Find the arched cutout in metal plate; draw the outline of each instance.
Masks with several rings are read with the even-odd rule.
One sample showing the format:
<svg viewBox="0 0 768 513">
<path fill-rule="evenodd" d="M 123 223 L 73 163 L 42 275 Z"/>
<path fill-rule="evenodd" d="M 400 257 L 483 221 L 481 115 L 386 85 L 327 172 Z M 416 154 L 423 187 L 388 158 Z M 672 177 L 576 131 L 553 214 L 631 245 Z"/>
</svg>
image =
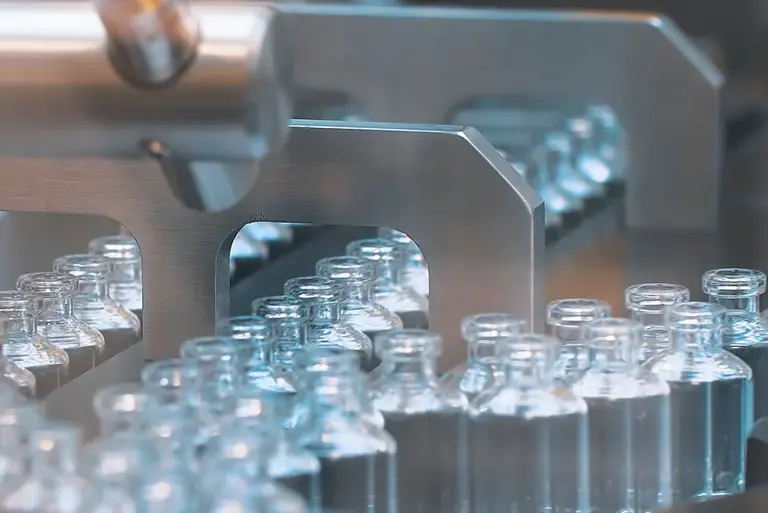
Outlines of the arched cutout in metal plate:
<svg viewBox="0 0 768 513">
<path fill-rule="evenodd" d="M 578 105 L 607 104 L 616 111 L 630 137 L 631 170 L 627 185 L 627 222 L 631 227 L 715 231 L 718 223 L 721 147 L 719 132 L 719 91 L 724 78 L 669 20 L 646 14 L 417 8 L 374 8 L 284 3 L 278 7 L 285 14 L 295 42 L 296 82 L 310 91 L 340 91 L 362 104 L 374 121 L 443 123 L 456 104 L 481 95 L 543 96 Z"/>
<path fill-rule="evenodd" d="M 238 228 L 257 217 L 276 221 L 397 227 L 415 237 L 431 264 L 430 325 L 447 336 L 458 332 L 460 316 L 479 311 L 509 311 L 523 316 L 540 329 L 544 304 L 544 255 L 543 204 L 527 184 L 475 130 L 379 124 L 352 127 L 331 123 L 294 126 L 285 151 L 264 161 L 253 188 L 235 208 L 217 213 L 192 211 L 176 199 L 167 181 L 154 163 L 143 161 L 44 159 L 0 160 L 0 210 L 92 213 L 108 216 L 119 221 L 135 235 L 141 248 L 144 268 L 144 339 L 148 359 L 175 356 L 183 339 L 213 332 L 215 312 L 227 314 L 228 285 L 216 287 L 217 253 L 220 245 Z M 465 348 L 449 344 L 442 359 L 444 366 L 463 360 Z M 227 282 L 228 272 L 218 274 Z"/>
</svg>

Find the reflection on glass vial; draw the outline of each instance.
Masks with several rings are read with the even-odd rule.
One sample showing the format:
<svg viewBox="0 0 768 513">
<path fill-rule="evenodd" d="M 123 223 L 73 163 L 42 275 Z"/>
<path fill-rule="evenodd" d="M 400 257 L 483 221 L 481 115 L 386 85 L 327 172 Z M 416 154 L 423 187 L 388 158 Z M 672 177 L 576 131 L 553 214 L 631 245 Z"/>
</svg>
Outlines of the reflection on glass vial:
<svg viewBox="0 0 768 513">
<path fill-rule="evenodd" d="M 707 303 L 687 302 L 671 306 L 665 315 L 670 332 L 670 348 L 667 353 L 658 355 L 647 362 L 646 368 L 667 381 L 671 389 L 671 426 L 672 488 L 675 502 L 706 499 L 736 493 L 743 490 L 747 436 L 752 424 L 752 375 L 749 367 L 741 360 L 721 348 L 721 331 L 727 310 L 721 306 Z"/>
<path fill-rule="evenodd" d="M 294 298 L 287 296 L 271 296 L 257 299 L 252 302 L 252 314 L 265 318 L 269 327 L 269 334 L 272 346 L 272 365 L 279 379 L 295 391 L 297 386 L 293 382 L 293 372 L 294 358 L 304 347 L 301 332 L 304 320 L 301 302 Z"/>
<path fill-rule="evenodd" d="M 629 319 L 606 318 L 593 321 L 583 327 L 583 337 L 591 353 L 590 366 L 584 374 L 573 386 L 573 392 L 584 398 L 588 406 L 590 485 L 591 512 L 615 513 L 628 511 L 647 512 L 669 506 L 671 502 L 670 415 L 670 388 L 664 380 L 640 368 L 638 360 L 643 328 L 642 324 Z"/>
<path fill-rule="evenodd" d="M 89 253 L 104 257 L 112 263 L 112 270 L 108 278 L 109 297 L 118 302 L 125 308 L 137 314 L 140 320 L 143 305 L 142 272 L 141 254 L 136 240 L 129 234 L 116 235 L 100 237 L 89 242 L 88 249 Z"/>
<path fill-rule="evenodd" d="M 427 263 L 422 252 L 416 243 L 409 236 L 402 232 L 389 228 L 382 227 L 378 229 L 378 237 L 384 239 L 398 243 L 401 247 L 405 254 L 405 264 L 402 279 L 405 284 L 411 287 L 419 294 L 427 298 L 429 297 L 429 275 Z"/>
<path fill-rule="evenodd" d="M 499 360 L 506 376 L 502 384 L 482 394 L 472 403 L 469 422 L 471 471 L 471 492 L 473 511 L 499 512 L 504 511 L 543 511 L 583 513 L 590 511 L 589 502 L 590 497 L 587 437 L 587 407 L 584 401 L 559 384 L 553 377 L 559 344 L 554 338 L 531 334 L 520 334 L 499 341 Z"/>
<path fill-rule="evenodd" d="M 647 283 L 630 286 L 625 291 L 625 305 L 632 319 L 644 324 L 643 338 L 641 346 L 640 362 L 642 363 L 654 356 L 666 352 L 669 348 L 669 331 L 665 323 L 664 315 L 667 308 L 673 305 L 689 301 L 691 292 L 685 287 L 680 285 L 664 283 Z"/>
</svg>

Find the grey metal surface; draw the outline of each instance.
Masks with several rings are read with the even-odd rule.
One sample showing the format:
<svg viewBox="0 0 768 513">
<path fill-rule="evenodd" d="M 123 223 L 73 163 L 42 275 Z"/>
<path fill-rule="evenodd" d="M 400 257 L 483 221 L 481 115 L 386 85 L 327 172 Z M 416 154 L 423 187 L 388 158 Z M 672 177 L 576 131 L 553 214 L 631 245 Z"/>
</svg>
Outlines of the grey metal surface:
<svg viewBox="0 0 768 513">
<path fill-rule="evenodd" d="M 287 4 L 278 7 L 285 14 L 295 42 L 296 81 L 308 93 L 341 93 L 362 106 L 371 120 L 426 123 L 444 123 L 460 103 L 482 96 L 510 96 L 522 102 L 553 102 L 557 105 L 607 104 L 615 109 L 629 134 L 631 167 L 628 179 L 627 223 L 633 227 L 715 230 L 718 222 L 720 170 L 719 98 L 722 76 L 670 21 L 653 15 L 577 11 L 573 12 L 370 7 Z"/>
<path fill-rule="evenodd" d="M 286 79 L 291 54 L 282 35 L 276 11 L 267 4 L 262 5 L 231 2 L 196 3 L 194 12 L 203 40 L 196 48 L 196 59 L 168 86 L 146 91 L 129 86 L 113 69 L 105 51 L 106 33 L 92 2 L 25 2 L 1 1 L 0 6 L 0 137 L 0 155 L 60 157 L 118 157 L 137 156 L 144 153 L 139 143 L 143 140 L 160 140 L 184 158 L 202 160 L 248 160 L 261 156 L 269 149 L 278 149 L 284 141 L 290 116 Z"/>
<path fill-rule="evenodd" d="M 29 159 L 0 161 L 0 209 L 8 210 L 87 213 L 105 215 L 120 221 L 135 235 L 142 250 L 144 270 L 144 335 L 147 359 L 174 356 L 183 340 L 213 332 L 215 314 L 227 314 L 229 276 L 227 251 L 218 252 L 223 240 L 244 224 L 255 219 L 322 224 L 388 226 L 403 230 L 417 239 L 429 262 L 432 282 L 430 324 L 446 335 L 457 332 L 461 316 L 478 311 L 512 311 L 540 326 L 544 302 L 544 254 L 543 205 L 533 191 L 477 131 L 453 128 L 369 124 L 353 127 L 331 122 L 315 125 L 295 125 L 284 152 L 267 158 L 243 200 L 231 209 L 216 213 L 195 212 L 177 200 L 167 180 L 153 162 L 85 159 Z M 442 364 L 451 365 L 464 358 L 464 347 L 446 347 Z M 215 282 L 217 263 L 223 270 Z"/>
</svg>

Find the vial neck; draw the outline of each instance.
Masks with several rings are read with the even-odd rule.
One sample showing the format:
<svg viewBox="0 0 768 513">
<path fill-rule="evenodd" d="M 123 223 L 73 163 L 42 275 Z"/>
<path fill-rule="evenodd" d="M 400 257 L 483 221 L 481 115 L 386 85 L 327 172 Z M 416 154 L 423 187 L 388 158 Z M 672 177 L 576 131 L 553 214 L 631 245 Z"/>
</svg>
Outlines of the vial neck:
<svg viewBox="0 0 768 513">
<path fill-rule="evenodd" d="M 39 301 L 39 311 L 43 317 L 54 316 L 59 316 L 68 317 L 72 315 L 72 298 L 68 296 L 64 297 L 58 297 L 44 298 Z"/>
<path fill-rule="evenodd" d="M 331 408 L 339 411 L 345 414 L 358 415 L 362 410 L 362 401 L 360 395 L 362 391 L 360 384 L 347 377 L 335 376 L 323 376 L 310 379 L 307 388 L 312 403 L 321 408 Z"/>
<path fill-rule="evenodd" d="M 331 302 L 327 303 L 311 303 L 306 306 L 305 311 L 306 319 L 316 324 L 333 324 L 339 322 L 339 306 L 337 302 Z"/>
<path fill-rule="evenodd" d="M 653 312 L 631 311 L 631 319 L 635 320 L 641 323 L 646 327 L 663 327 L 665 324 L 663 311 L 659 312 Z"/>
<path fill-rule="evenodd" d="M 343 301 L 364 304 L 371 304 L 373 295 L 373 283 L 369 282 L 358 284 L 346 284 L 344 288 Z"/>
<path fill-rule="evenodd" d="M 77 294 L 78 298 L 84 298 L 91 301 L 101 301 L 108 298 L 108 290 L 106 277 L 101 277 L 97 279 L 79 280 Z"/>
<path fill-rule="evenodd" d="M 287 321 L 283 319 L 270 320 L 270 335 L 272 339 L 289 340 L 302 340 L 301 323 L 297 321 Z"/>
<path fill-rule="evenodd" d="M 431 385 L 437 383 L 437 363 L 434 357 L 423 355 L 414 355 L 406 358 L 399 354 L 397 357 L 383 358 L 383 363 L 382 368 L 385 374 L 389 375 L 391 379 L 397 380 L 399 383 L 407 385 Z"/>
<path fill-rule="evenodd" d="M 722 297 L 714 295 L 709 295 L 709 302 L 718 304 L 730 310 L 741 310 L 752 313 L 759 313 L 759 296 L 753 296 L 736 298 Z"/>
<path fill-rule="evenodd" d="M 556 338 L 562 342 L 576 342 L 580 340 L 580 327 L 572 325 L 555 325 L 551 327 L 551 334 Z"/>
<path fill-rule="evenodd" d="M 638 368 L 639 348 L 633 348 L 617 346 L 612 348 L 591 349 L 590 364 L 590 371 L 602 373 L 632 373 Z"/>
<path fill-rule="evenodd" d="M 670 343 L 672 350 L 679 353 L 708 355 L 716 352 L 720 350 L 722 345 L 722 339 L 716 332 L 708 330 L 677 330 L 673 328 L 670 331 Z"/>
<path fill-rule="evenodd" d="M 127 263 L 118 261 L 113 263 L 113 270 L 109 278 L 109 282 L 122 284 L 141 283 L 141 265 L 138 263 Z"/>
<path fill-rule="evenodd" d="M 504 369 L 505 380 L 508 385 L 517 388 L 545 388 L 551 385 L 554 381 L 554 377 L 553 373 L 554 363 L 542 358 L 516 358 L 506 362 Z"/>
<path fill-rule="evenodd" d="M 376 268 L 376 273 L 375 288 L 381 290 L 391 289 L 395 287 L 399 280 L 399 270 L 394 260 L 378 260 Z"/>
<path fill-rule="evenodd" d="M 28 335 L 33 334 L 36 330 L 36 324 L 34 316 L 24 311 L 6 311 L 0 313 L 0 338 L 4 340 L 20 335 Z"/>
<path fill-rule="evenodd" d="M 468 355 L 468 363 L 493 363 L 496 359 L 496 340 L 492 339 L 479 339 L 475 340 L 471 340 L 468 345 L 469 350 Z"/>
</svg>

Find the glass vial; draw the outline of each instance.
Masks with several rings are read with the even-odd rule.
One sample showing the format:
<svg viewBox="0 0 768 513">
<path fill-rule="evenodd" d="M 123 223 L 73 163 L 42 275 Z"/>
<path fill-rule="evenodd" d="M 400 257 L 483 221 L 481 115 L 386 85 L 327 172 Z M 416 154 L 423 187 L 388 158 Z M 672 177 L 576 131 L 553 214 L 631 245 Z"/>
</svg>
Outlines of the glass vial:
<svg viewBox="0 0 768 513">
<path fill-rule="evenodd" d="M 66 382 L 69 363 L 69 358 L 64 350 L 52 344 L 36 332 L 37 327 L 34 314 L 36 302 L 33 298 L 19 291 L 0 291 L 0 338 L 4 356 L 10 361 L 32 372 L 35 376 L 37 397 L 43 398 Z"/>
<path fill-rule="evenodd" d="M 405 264 L 401 278 L 404 284 L 411 287 L 420 295 L 427 298 L 429 297 L 429 276 L 428 267 L 423 254 L 417 244 L 406 234 L 397 230 L 389 228 L 382 227 L 378 229 L 378 237 L 399 244 L 405 255 Z"/>
<path fill-rule="evenodd" d="M 468 355 L 466 363 L 462 364 L 448 372 L 441 377 L 441 385 L 448 390 L 462 393 L 471 401 L 483 392 L 496 386 L 503 381 L 503 369 L 497 357 L 497 346 L 499 342 L 509 337 L 524 332 L 526 325 L 525 321 L 511 314 L 499 313 L 482 313 L 465 317 L 461 322 L 461 328 L 462 336 L 468 347 Z"/>
<path fill-rule="evenodd" d="M 755 390 L 753 411 L 756 419 L 768 415 L 768 380 L 768 330 L 765 319 L 759 315 L 759 299 L 766 289 L 766 275 L 758 270 L 740 268 L 724 268 L 707 271 L 702 277 L 702 288 L 710 303 L 718 304 L 729 310 L 726 314 L 723 330 L 723 347 L 748 364 L 752 370 Z"/>
<path fill-rule="evenodd" d="M 142 369 L 141 374 L 141 382 L 145 390 L 154 396 L 160 405 L 181 405 L 184 399 L 184 389 L 190 386 L 191 377 L 189 373 L 195 371 L 183 365 L 181 359 L 164 359 L 146 363 Z"/>
<path fill-rule="evenodd" d="M 429 309 L 427 299 L 402 282 L 401 277 L 405 264 L 405 256 L 398 243 L 393 242 L 382 239 L 366 239 L 353 242 L 347 245 L 346 255 L 359 257 L 374 261 L 376 273 L 373 291 L 373 300 L 396 314 L 402 319 L 404 328 L 428 328 L 428 313 Z"/>
<path fill-rule="evenodd" d="M 324 258 L 317 262 L 316 271 L 318 275 L 339 282 L 342 287 L 342 298 L 340 304 L 342 321 L 363 332 L 372 340 L 380 333 L 403 327 L 402 321 L 397 315 L 373 300 L 373 288 L 376 270 L 373 262 L 359 257 L 344 256 Z"/>
<path fill-rule="evenodd" d="M 666 322 L 670 332 L 670 348 L 668 352 L 651 359 L 646 365 L 649 370 L 667 381 L 671 389 L 672 461 L 672 482 L 673 496 L 676 503 L 692 500 L 700 500 L 737 493 L 744 490 L 746 442 L 752 423 L 752 401 L 753 389 L 752 374 L 748 365 L 721 347 L 721 333 L 726 313 L 725 307 L 707 303 L 687 302 L 671 306 L 666 313 Z"/>
<path fill-rule="evenodd" d="M 555 339 L 544 335 L 520 334 L 498 341 L 499 359 L 506 378 L 500 385 L 480 395 L 470 408 L 469 439 L 472 511 L 501 511 L 579 513 L 589 513 L 589 486 L 587 408 L 585 401 L 572 393 L 555 379 L 554 371 L 558 360 L 559 342 Z"/>
<path fill-rule="evenodd" d="M 240 351 L 240 374 L 238 385 L 249 390 L 259 390 L 278 393 L 294 393 L 293 386 L 284 379 L 278 376 L 271 367 L 273 346 L 268 321 L 262 317 L 251 315 L 220 319 L 217 325 L 217 336 L 231 339 L 236 345 Z"/>
<path fill-rule="evenodd" d="M 285 282 L 285 294 L 297 299 L 302 303 L 304 323 L 302 329 L 302 334 L 305 345 L 309 347 L 325 347 L 352 351 L 358 353 L 363 370 L 367 372 L 378 366 L 378 362 L 373 353 L 373 343 L 369 337 L 349 324 L 341 322 L 340 315 L 341 285 L 331 279 L 316 276 L 294 278 Z"/>
<path fill-rule="evenodd" d="M 120 234 L 96 238 L 89 242 L 88 249 L 89 253 L 101 256 L 110 261 L 113 265 L 111 273 L 108 279 L 109 296 L 127 309 L 133 312 L 141 319 L 141 315 L 143 304 L 141 254 L 136 240 L 130 234 Z"/>
<path fill-rule="evenodd" d="M 143 389 L 142 385 L 137 383 L 122 383 L 107 386 L 96 392 L 93 402 L 94 409 L 99 419 L 100 433 L 102 438 L 111 438 L 126 433 L 137 432 L 144 429 L 144 423 L 151 421 L 151 415 L 155 411 L 158 401 L 149 391 Z"/>
<path fill-rule="evenodd" d="M 55 345 L 66 351 L 70 359 L 69 378 L 73 379 L 93 368 L 99 360 L 105 344 L 102 334 L 73 315 L 72 304 L 76 289 L 76 279 L 67 274 L 52 272 L 37 272 L 21 275 L 17 281 L 17 288 L 35 299 L 36 303 L 37 333 Z"/>
<path fill-rule="evenodd" d="M 468 400 L 459 391 L 440 388 L 437 371 L 437 360 L 442 350 L 442 338 L 436 333 L 416 329 L 394 331 L 379 338 L 377 349 L 384 364 L 378 378 L 369 385 L 372 405 L 384 415 L 386 431 L 394 438 L 398 450 L 397 463 L 398 511 L 403 513 L 428 511 L 455 512 L 469 512 L 468 499 L 466 429 Z"/>
<path fill-rule="evenodd" d="M 643 337 L 641 347 L 640 360 L 642 364 L 653 356 L 667 352 L 669 348 L 669 331 L 665 323 L 665 312 L 669 306 L 690 301 L 690 292 L 685 286 L 666 283 L 646 283 L 630 286 L 625 291 L 625 305 L 632 318 L 644 325 Z"/>
<path fill-rule="evenodd" d="M 86 456 L 86 469 L 85 474 L 90 481 L 91 486 L 83 510 L 95 513 L 137 513 L 141 510 L 138 498 L 143 467 L 146 462 L 140 447 L 135 443 L 126 444 L 124 440 L 112 439 L 101 440 L 89 446 Z"/>
<path fill-rule="evenodd" d="M 53 264 L 54 271 L 69 274 L 77 280 L 77 290 L 73 300 L 73 314 L 82 321 L 101 332 L 105 341 L 105 349 L 101 356 L 103 360 L 111 358 L 139 341 L 141 326 L 137 316 L 124 308 L 108 295 L 108 286 L 107 281 L 113 265 L 104 257 L 86 254 L 75 254 L 58 257 Z"/>
<path fill-rule="evenodd" d="M 593 321 L 583 327 L 583 337 L 591 352 L 590 366 L 584 374 L 572 387 L 574 393 L 585 399 L 588 407 L 590 479 L 590 510 L 597 513 L 648 512 L 669 506 L 671 502 L 670 412 L 669 387 L 663 379 L 640 368 L 638 361 L 643 329 L 643 325 L 630 319 L 606 318 Z"/>
<path fill-rule="evenodd" d="M 54 513 L 72 513 L 83 511 L 86 504 L 86 492 L 85 483 L 78 474 L 78 465 L 80 442 L 80 432 L 73 426 L 46 421 L 42 421 L 29 432 L 30 473 L 17 489 L 9 494 L 0 504 L 0 510 L 16 513 L 26 512 L 37 513 L 42 511 Z"/>
<path fill-rule="evenodd" d="M 364 511 L 370 513 L 397 513 L 395 442 L 385 431 L 366 421 L 362 414 L 363 400 L 361 394 L 362 373 L 353 369 L 360 364 L 355 361 L 355 355 L 349 352 L 331 353 L 324 351 L 306 351 L 299 356 L 300 374 L 300 401 L 306 405 L 308 411 L 303 422 L 295 428 L 298 444 L 316 455 L 320 459 L 321 504 L 324 511 Z M 340 366 L 350 370 L 343 374 L 336 371 Z M 352 363 L 337 363 L 344 359 L 351 359 Z"/>
<path fill-rule="evenodd" d="M 303 309 L 300 300 L 287 296 L 272 296 L 258 299 L 252 302 L 252 314 L 265 318 L 269 327 L 269 333 L 272 343 L 272 365 L 278 377 L 282 380 L 294 391 L 296 390 L 293 378 L 294 357 L 305 347 L 302 339 Z"/>
<path fill-rule="evenodd" d="M 0 382 L 0 503 L 23 483 L 28 474 L 28 459 L 29 453 L 28 434 L 41 420 L 40 413 L 32 403 L 20 398 L 9 388 L 3 388 Z"/>
<path fill-rule="evenodd" d="M 589 350 L 585 345 L 581 335 L 583 326 L 595 320 L 610 317 L 611 313 L 610 305 L 600 300 L 581 298 L 554 300 L 547 305 L 546 315 L 547 331 L 559 341 L 561 345 L 558 362 L 554 371 L 555 379 L 569 387 L 579 380 L 590 365 Z"/>
</svg>

